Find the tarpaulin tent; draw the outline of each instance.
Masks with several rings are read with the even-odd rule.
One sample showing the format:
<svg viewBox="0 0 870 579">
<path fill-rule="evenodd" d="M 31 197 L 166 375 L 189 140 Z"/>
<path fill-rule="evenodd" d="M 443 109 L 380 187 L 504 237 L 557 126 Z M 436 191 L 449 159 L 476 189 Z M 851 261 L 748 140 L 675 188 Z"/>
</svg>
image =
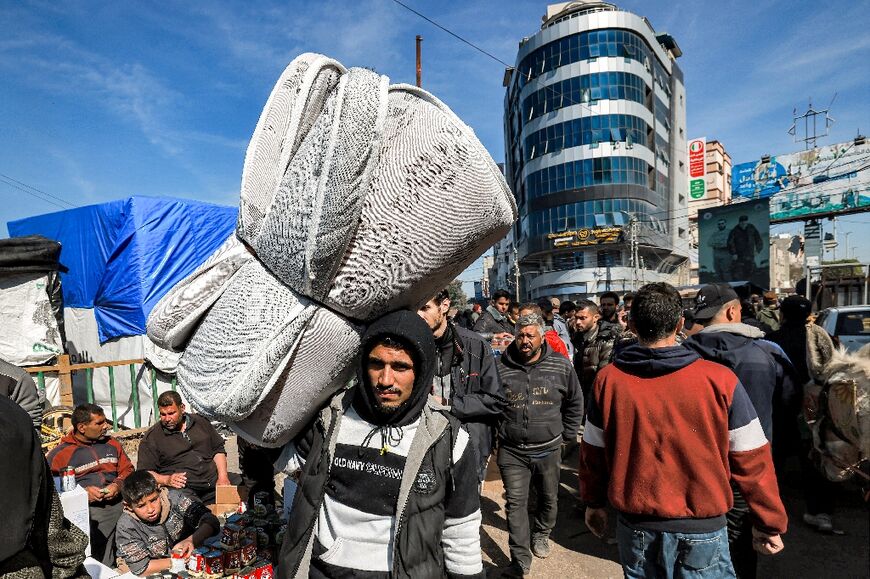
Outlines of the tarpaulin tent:
<svg viewBox="0 0 870 579">
<path fill-rule="evenodd" d="M 26 218 L 8 223 L 9 235 L 15 237 L 38 234 L 61 243 L 62 248 L 60 260 L 70 271 L 61 274 L 64 304 L 72 308 L 93 308 L 100 342 L 119 337 L 144 334 L 147 317 L 151 309 L 166 292 L 203 262 L 232 232 L 236 224 L 237 208 L 181 199 L 135 196 L 126 199 Z"/>
<path fill-rule="evenodd" d="M 21 219 L 7 224 L 10 236 L 15 237 L 37 234 L 61 243 L 60 261 L 69 271 L 61 273 L 66 337 L 65 349 L 73 362 L 102 362 L 146 358 L 159 370 L 172 371 L 177 360 L 153 345 L 144 334 L 147 317 L 153 307 L 166 292 L 208 258 L 233 232 L 237 217 L 237 208 L 181 199 L 136 196 L 125 199 Z M 121 423 L 133 424 L 129 404 L 132 381 L 128 371 L 117 371 L 114 380 Z M 151 409 L 150 378 L 141 366 L 137 371 L 143 423 L 147 424 Z M 106 407 L 110 403 L 108 374 L 103 370 L 93 374 L 95 402 Z M 78 403 L 84 400 L 85 379 L 82 372 L 74 376 L 74 398 Z M 169 386 L 164 380 L 160 390 Z"/>
</svg>

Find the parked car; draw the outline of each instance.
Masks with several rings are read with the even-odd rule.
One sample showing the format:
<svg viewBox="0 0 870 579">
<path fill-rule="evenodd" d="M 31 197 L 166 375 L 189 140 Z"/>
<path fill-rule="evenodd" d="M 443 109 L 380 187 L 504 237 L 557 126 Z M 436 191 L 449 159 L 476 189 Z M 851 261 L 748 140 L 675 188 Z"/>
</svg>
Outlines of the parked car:
<svg viewBox="0 0 870 579">
<path fill-rule="evenodd" d="M 834 338 L 835 342 L 843 346 L 850 352 L 856 351 L 866 344 L 870 343 L 870 305 L 861 305 L 857 306 L 847 306 L 827 308 L 820 313 L 816 321 L 824 330 Z"/>
</svg>

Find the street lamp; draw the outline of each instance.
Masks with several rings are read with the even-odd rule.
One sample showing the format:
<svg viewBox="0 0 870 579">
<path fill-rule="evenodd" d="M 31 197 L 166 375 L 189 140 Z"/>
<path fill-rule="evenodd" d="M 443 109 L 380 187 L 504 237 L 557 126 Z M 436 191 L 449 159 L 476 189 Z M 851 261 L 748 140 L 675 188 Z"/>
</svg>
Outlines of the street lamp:
<svg viewBox="0 0 870 579">
<path fill-rule="evenodd" d="M 846 259 L 850 258 L 849 237 L 851 233 L 852 232 L 849 231 L 845 232 L 845 241 L 844 245 L 846 250 Z"/>
</svg>

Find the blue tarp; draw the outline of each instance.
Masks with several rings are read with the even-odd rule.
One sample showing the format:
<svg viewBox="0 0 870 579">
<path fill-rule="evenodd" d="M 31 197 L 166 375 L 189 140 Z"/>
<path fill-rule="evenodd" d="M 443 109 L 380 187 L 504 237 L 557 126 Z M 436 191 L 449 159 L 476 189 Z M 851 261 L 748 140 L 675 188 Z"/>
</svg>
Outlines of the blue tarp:
<svg viewBox="0 0 870 579">
<path fill-rule="evenodd" d="M 61 275 L 65 307 L 94 309 L 101 343 L 116 337 L 144 334 L 147 316 L 162 296 L 209 257 L 233 231 L 237 220 L 237 208 L 181 199 L 135 196 L 126 199 L 21 219 L 7 224 L 10 237 L 39 234 L 62 243 L 60 260 L 70 271 Z"/>
</svg>

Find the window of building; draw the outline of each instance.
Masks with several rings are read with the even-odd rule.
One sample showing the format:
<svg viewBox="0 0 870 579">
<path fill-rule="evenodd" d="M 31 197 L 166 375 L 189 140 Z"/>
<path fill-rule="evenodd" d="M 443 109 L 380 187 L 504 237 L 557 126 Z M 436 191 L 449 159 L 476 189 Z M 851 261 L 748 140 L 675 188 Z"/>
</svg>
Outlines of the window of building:
<svg viewBox="0 0 870 579">
<path fill-rule="evenodd" d="M 523 100 L 521 107 L 525 124 L 546 113 L 568 106 L 584 103 L 592 105 L 599 100 L 630 100 L 644 105 L 647 91 L 646 83 L 638 76 L 623 72 L 601 72 L 575 77 L 548 85 L 529 95 Z"/>
<path fill-rule="evenodd" d="M 599 250 L 597 253 L 597 267 L 616 267 L 622 265 L 622 256 L 620 250 Z"/>
</svg>

